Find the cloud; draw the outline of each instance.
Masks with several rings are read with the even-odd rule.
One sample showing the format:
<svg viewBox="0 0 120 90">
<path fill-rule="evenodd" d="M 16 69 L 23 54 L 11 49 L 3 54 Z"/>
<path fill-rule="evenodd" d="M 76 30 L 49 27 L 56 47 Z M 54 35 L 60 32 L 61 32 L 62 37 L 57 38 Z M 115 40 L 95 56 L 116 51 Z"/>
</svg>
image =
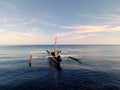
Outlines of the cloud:
<svg viewBox="0 0 120 90">
<path fill-rule="evenodd" d="M 46 21 L 39 21 L 39 23 L 47 26 L 57 26 L 59 25 Z"/>
<path fill-rule="evenodd" d="M 114 9 L 117 11 L 118 13 L 120 10 L 120 6 Z"/>
<path fill-rule="evenodd" d="M 35 27 L 34 27 L 32 28 L 31 29 L 31 30 L 24 32 L 16 32 L 0 29 L 0 42 L 1 40 L 0 44 L 34 44 L 47 43 L 47 39 L 45 38 L 47 38 L 42 32 L 42 31 Z"/>
<path fill-rule="evenodd" d="M 87 43 L 85 44 L 92 43 L 99 43 L 97 44 L 105 43 L 109 44 L 111 43 L 115 44 L 113 43 L 118 43 L 118 38 L 119 38 L 117 35 L 117 39 L 115 35 L 112 35 L 112 34 L 113 33 L 117 33 L 116 34 L 120 33 L 120 26 L 103 25 L 70 25 L 68 26 L 61 26 L 61 28 L 66 30 L 67 31 L 62 33 L 58 33 L 55 35 L 63 39 L 64 41 L 64 43 Z M 109 34 L 107 33 L 111 33 Z"/>
<path fill-rule="evenodd" d="M 108 28 L 110 30 L 108 31 L 116 32 L 120 32 L 120 26 L 116 26 Z"/>
<path fill-rule="evenodd" d="M 10 3 L 8 3 L 8 6 L 14 9 L 16 9 L 18 8 L 14 5 Z"/>
<path fill-rule="evenodd" d="M 88 14 L 84 15 L 78 14 L 76 15 L 86 17 L 91 18 L 98 19 L 109 20 L 113 20 L 111 21 L 116 20 L 118 20 L 120 17 L 120 15 L 119 14 L 115 14 L 109 13 L 110 14 L 100 15 L 86 15 Z"/>
<path fill-rule="evenodd" d="M 10 21 L 12 19 L 9 17 L 0 17 L 0 23 L 6 23 Z"/>
<path fill-rule="evenodd" d="M 0 2 L 0 6 L 1 8 L 10 9 L 17 9 L 17 8 L 14 4 L 6 2 Z"/>
<path fill-rule="evenodd" d="M 76 15 L 82 17 L 80 16 L 84 17 L 97 19 L 110 20 L 114 20 L 111 18 L 105 16 L 107 15 L 95 15 L 83 14 L 85 15 L 76 13 Z"/>
<path fill-rule="evenodd" d="M 71 26 L 61 26 L 61 28 L 66 29 L 73 30 L 73 32 L 81 34 L 86 33 L 91 33 L 100 32 L 105 30 L 110 26 L 106 25 L 101 25 L 103 26 L 95 25 L 75 25 Z"/>
<path fill-rule="evenodd" d="M 0 29 L 0 33 L 3 33 L 5 31 L 2 29 Z"/>
<path fill-rule="evenodd" d="M 115 31 L 120 31 L 120 26 L 116 26 L 106 25 L 75 25 L 71 26 L 61 26 L 61 28 L 69 30 L 69 34 L 70 32 L 74 34 L 74 33 L 79 34 L 92 33 L 106 32 L 111 32 L 112 31 L 117 32 Z"/>
<path fill-rule="evenodd" d="M 120 14 L 108 13 L 107 13 L 100 15 L 94 15 L 86 14 L 82 14 L 76 13 L 77 16 L 83 17 L 90 18 L 94 20 L 95 19 L 102 20 L 101 23 L 102 24 L 117 24 L 115 23 L 120 24 Z"/>
<path fill-rule="evenodd" d="M 4 17 L 5 16 L 11 17 L 18 13 L 18 10 L 16 6 L 10 3 L 4 2 L 0 2 L 0 16 Z"/>
</svg>

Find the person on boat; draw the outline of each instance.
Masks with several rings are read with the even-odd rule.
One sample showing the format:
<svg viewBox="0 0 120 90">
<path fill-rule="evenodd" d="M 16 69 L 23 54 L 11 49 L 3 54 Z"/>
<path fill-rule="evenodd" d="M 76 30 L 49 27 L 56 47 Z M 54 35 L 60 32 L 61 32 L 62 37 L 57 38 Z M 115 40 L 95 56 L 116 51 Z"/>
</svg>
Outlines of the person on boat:
<svg viewBox="0 0 120 90">
<path fill-rule="evenodd" d="M 62 60 L 60 55 L 58 55 L 57 60 L 59 62 L 63 61 Z"/>
<path fill-rule="evenodd" d="M 56 61 L 57 59 L 57 63 L 58 62 L 56 67 L 58 71 L 59 70 L 63 70 L 62 69 L 60 65 L 60 63 L 62 60 L 60 55 L 58 55 Z"/>
<path fill-rule="evenodd" d="M 55 52 L 52 51 L 51 54 L 53 56 L 55 56 Z"/>
</svg>

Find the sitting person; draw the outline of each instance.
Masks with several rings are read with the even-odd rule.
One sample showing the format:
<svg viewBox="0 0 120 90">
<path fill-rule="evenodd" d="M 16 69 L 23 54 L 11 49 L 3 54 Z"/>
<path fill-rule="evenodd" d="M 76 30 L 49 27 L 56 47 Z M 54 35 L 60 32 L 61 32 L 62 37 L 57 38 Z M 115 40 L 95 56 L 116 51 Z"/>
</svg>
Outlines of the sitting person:
<svg viewBox="0 0 120 90">
<path fill-rule="evenodd" d="M 60 54 L 57 58 L 57 61 L 60 62 L 62 61 L 61 56 L 60 58 Z"/>
<path fill-rule="evenodd" d="M 55 56 L 55 52 L 51 52 L 51 55 L 54 56 Z"/>
</svg>

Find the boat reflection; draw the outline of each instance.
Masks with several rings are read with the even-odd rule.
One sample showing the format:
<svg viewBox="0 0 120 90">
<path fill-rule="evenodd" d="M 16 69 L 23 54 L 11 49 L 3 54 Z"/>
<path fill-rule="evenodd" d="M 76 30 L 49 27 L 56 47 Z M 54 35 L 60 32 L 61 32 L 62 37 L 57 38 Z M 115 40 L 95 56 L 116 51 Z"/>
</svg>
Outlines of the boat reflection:
<svg viewBox="0 0 120 90">
<path fill-rule="evenodd" d="M 56 70 L 61 71 L 62 69 L 61 65 L 59 64 L 61 63 L 58 63 L 54 62 L 51 58 L 48 58 L 49 65 L 48 70 L 50 71 L 54 68 L 56 68 Z"/>
</svg>

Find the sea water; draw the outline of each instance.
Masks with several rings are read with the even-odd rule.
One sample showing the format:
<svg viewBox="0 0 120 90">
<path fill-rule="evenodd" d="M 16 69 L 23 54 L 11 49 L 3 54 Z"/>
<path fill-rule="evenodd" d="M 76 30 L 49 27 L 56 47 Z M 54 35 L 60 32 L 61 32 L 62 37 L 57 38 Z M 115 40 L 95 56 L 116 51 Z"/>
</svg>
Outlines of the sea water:
<svg viewBox="0 0 120 90">
<path fill-rule="evenodd" d="M 58 70 L 53 66 L 49 65 L 49 60 L 46 58 L 34 58 L 32 62 L 32 66 L 30 68 L 29 66 L 29 62 L 30 54 L 34 52 L 39 52 L 47 50 L 45 49 L 50 49 L 50 50 L 54 49 L 54 45 L 10 45 L 8 46 L 0 46 L 0 90 L 51 90 L 120 90 L 120 46 L 118 45 L 58 45 L 57 47 L 58 49 L 63 51 L 64 52 L 72 55 L 76 55 L 80 58 L 82 63 L 79 63 L 75 61 L 68 58 L 63 58 L 61 64 L 61 66 L 62 70 Z M 43 53 L 44 52 L 40 53 L 43 54 Z"/>
</svg>

